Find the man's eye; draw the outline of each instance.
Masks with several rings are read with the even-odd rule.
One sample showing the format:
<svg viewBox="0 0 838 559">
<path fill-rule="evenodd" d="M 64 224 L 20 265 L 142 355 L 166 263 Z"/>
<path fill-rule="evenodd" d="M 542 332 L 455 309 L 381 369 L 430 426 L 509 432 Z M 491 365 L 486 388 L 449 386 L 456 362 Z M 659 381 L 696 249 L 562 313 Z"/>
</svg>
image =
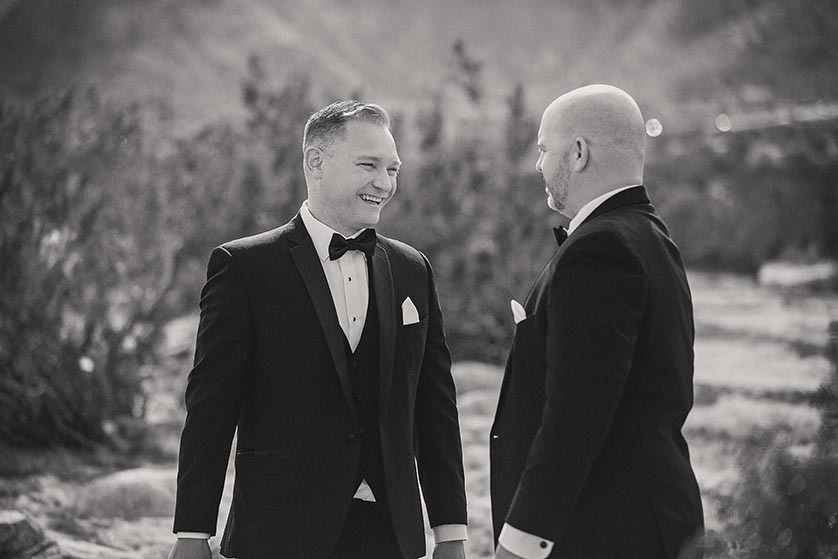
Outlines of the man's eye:
<svg viewBox="0 0 838 559">
<path fill-rule="evenodd" d="M 360 165 L 360 166 L 368 168 L 375 168 L 375 164 L 368 162 L 363 162 L 358 164 Z"/>
</svg>

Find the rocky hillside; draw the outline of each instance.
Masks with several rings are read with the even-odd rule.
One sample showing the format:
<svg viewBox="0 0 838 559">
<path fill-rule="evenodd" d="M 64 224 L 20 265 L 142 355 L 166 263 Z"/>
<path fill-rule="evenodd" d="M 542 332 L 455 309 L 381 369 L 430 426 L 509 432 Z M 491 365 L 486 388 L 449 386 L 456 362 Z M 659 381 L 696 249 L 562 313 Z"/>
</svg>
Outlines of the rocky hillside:
<svg viewBox="0 0 838 559">
<path fill-rule="evenodd" d="M 824 0 L 806 0 L 807 10 L 786 8 L 778 0 L 753 3 L 705 2 L 699 12 L 686 0 L 591 0 L 505 2 L 498 0 L 430 0 L 419 2 L 404 0 L 133 0 L 0 0 L 0 87 L 22 98 L 69 84 L 97 83 L 108 94 L 124 99 L 155 98 L 172 105 L 177 117 L 194 123 L 241 113 L 240 86 L 251 53 L 262 56 L 268 76 L 278 79 L 306 72 L 327 96 L 358 92 L 404 110 L 426 101 L 451 69 L 452 45 L 460 38 L 474 61 L 481 62 L 486 104 L 500 106 L 517 81 L 525 84 L 530 103 L 540 107 L 560 92 L 589 81 L 622 84 L 655 114 L 674 112 L 673 105 L 691 97 L 726 99 L 738 93 L 743 85 L 770 86 L 773 67 L 818 75 L 834 61 L 834 16 L 818 12 Z M 805 84 L 801 97 L 817 89 L 810 81 L 783 79 L 781 83 Z M 773 35 L 798 38 L 789 49 Z M 743 67 L 755 54 L 765 58 Z M 786 21 L 797 14 L 792 30 Z M 806 68 L 794 62 L 803 56 Z"/>
</svg>

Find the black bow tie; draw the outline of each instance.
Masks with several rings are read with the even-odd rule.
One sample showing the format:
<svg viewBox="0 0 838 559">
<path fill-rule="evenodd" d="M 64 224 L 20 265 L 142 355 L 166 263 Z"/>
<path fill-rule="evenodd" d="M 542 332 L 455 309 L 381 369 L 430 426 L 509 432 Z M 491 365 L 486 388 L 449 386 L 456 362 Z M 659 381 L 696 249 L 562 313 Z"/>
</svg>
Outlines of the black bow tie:
<svg viewBox="0 0 838 559">
<path fill-rule="evenodd" d="M 336 233 L 333 234 L 329 247 L 329 258 L 333 261 L 338 259 L 344 255 L 348 250 L 358 250 L 362 252 L 366 255 L 368 261 L 372 259 L 376 244 L 376 234 L 374 229 L 368 228 L 355 238 L 347 239 Z"/>
<path fill-rule="evenodd" d="M 557 228 L 553 228 L 554 235 L 557 243 L 560 247 L 564 243 L 568 236 L 568 230 L 563 225 Z"/>
</svg>

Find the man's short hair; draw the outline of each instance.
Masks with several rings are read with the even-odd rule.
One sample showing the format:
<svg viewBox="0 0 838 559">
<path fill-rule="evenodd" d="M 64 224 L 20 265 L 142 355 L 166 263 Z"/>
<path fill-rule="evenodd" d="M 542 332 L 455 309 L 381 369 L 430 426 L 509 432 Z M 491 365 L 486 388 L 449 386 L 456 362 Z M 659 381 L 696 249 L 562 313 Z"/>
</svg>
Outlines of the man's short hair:
<svg viewBox="0 0 838 559">
<path fill-rule="evenodd" d="M 334 102 L 322 108 L 310 116 L 304 128 L 303 145 L 304 151 L 310 144 L 322 148 L 329 146 L 338 136 L 343 136 L 345 124 L 351 121 L 362 121 L 380 125 L 389 129 L 391 122 L 389 114 L 380 105 L 362 103 L 354 99 Z"/>
</svg>

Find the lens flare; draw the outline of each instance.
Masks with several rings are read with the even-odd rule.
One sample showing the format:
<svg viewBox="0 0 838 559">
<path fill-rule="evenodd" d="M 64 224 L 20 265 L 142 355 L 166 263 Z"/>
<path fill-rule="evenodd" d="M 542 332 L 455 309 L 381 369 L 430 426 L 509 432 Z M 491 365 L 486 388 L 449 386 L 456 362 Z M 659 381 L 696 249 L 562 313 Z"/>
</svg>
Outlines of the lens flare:
<svg viewBox="0 0 838 559">
<path fill-rule="evenodd" d="M 663 129 L 661 122 L 657 118 L 653 118 L 646 121 L 645 126 L 647 135 L 651 137 L 657 137 L 662 133 Z"/>
</svg>

